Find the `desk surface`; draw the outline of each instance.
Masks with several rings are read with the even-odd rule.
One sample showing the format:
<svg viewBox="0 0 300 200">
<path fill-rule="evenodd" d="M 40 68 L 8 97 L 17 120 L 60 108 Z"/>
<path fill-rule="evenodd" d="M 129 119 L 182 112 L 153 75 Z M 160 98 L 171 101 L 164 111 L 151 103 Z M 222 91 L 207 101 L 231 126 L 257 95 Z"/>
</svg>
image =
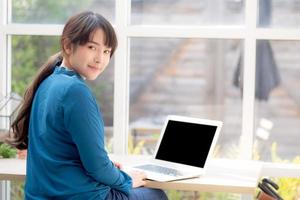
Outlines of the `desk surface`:
<svg viewBox="0 0 300 200">
<path fill-rule="evenodd" d="M 262 167 L 261 162 L 242 160 L 217 159 L 213 159 L 208 165 L 207 170 L 205 174 L 198 178 L 189 179 L 177 181 L 168 182 L 164 182 L 148 181 L 146 186 L 155 188 L 168 189 L 186 190 L 195 191 L 218 192 L 239 193 L 244 193 L 253 194 L 257 186 L 258 179 L 259 179 Z M 141 156 L 118 156 L 114 155 L 110 157 L 113 160 L 119 161 L 124 164 L 141 163 L 145 162 L 145 157 Z"/>
<path fill-rule="evenodd" d="M 254 194 L 260 174 L 262 166 L 261 162 L 221 159 L 212 159 L 208 166 L 206 174 L 198 178 L 169 182 L 163 182 L 148 181 L 146 186 L 149 187 L 165 189 L 190 190 L 195 191 L 218 192 L 243 193 Z M 26 172 L 26 161 L 17 159 L 0 159 L 0 180 L 24 180 Z M 143 156 L 122 156 L 110 155 L 111 159 L 119 162 L 125 165 L 133 162 L 138 163 L 144 162 L 146 158 Z"/>
<path fill-rule="evenodd" d="M 26 173 L 26 160 L 16 159 L 0 159 L 0 180 L 24 180 Z"/>
</svg>

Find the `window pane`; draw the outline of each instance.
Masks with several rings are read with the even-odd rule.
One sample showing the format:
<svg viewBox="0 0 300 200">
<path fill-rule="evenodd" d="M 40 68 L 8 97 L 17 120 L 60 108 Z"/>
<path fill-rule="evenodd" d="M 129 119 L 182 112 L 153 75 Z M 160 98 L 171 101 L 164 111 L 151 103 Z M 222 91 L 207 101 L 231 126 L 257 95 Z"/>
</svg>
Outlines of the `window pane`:
<svg viewBox="0 0 300 200">
<path fill-rule="evenodd" d="M 32 80 L 35 75 L 40 67 L 48 58 L 50 56 L 58 52 L 59 48 L 59 37 L 35 36 L 12 36 L 12 91 L 17 93 L 23 96 L 24 93 L 27 87 Z"/>
<path fill-rule="evenodd" d="M 53 0 L 49 1 L 39 0 L 32 1 L 28 0 L 12 0 L 12 23 L 25 23 L 58 24 L 64 24 L 67 19 L 71 16 L 78 12 L 85 10 L 90 10 L 101 14 L 113 23 L 114 19 L 115 1 L 113 0 L 108 1 L 104 0 L 63 0 L 65 1 L 57 0 Z"/>
<path fill-rule="evenodd" d="M 288 27 L 295 28 L 295 27 L 300 25 L 300 1 L 298 0 L 259 0 L 259 16 L 258 25 L 262 27 L 268 27 L 266 26 L 277 27 Z"/>
<path fill-rule="evenodd" d="M 24 191 L 25 181 L 11 181 L 10 198 L 10 199 L 19 200 L 24 199 Z"/>
<path fill-rule="evenodd" d="M 154 24 L 177 25 L 213 25 L 217 24 L 226 25 L 235 25 L 244 23 L 244 5 L 243 0 L 200 0 L 196 1 L 192 0 L 176 0 L 178 1 L 168 0 L 157 1 L 151 0 L 132 0 L 132 4 L 131 11 L 132 12 L 131 19 L 131 24 Z"/>
<path fill-rule="evenodd" d="M 12 91 L 17 93 L 23 96 L 24 92 L 28 85 L 33 79 L 41 65 L 48 59 L 48 57 L 56 53 L 60 49 L 59 42 L 59 37 L 45 36 L 12 36 Z M 114 73 L 113 60 L 104 72 L 96 80 L 92 82 L 88 82 L 98 102 L 98 104 L 101 108 L 103 118 L 106 126 L 105 129 L 107 135 L 106 139 L 111 141 L 112 137 L 113 115 L 113 89 Z M 106 143 L 108 146 L 112 144 Z M 108 150 L 112 150 L 111 146 Z"/>
<path fill-rule="evenodd" d="M 286 159 L 292 162 L 295 157 L 299 155 L 300 123 L 300 97 L 299 93 L 300 81 L 300 69 L 299 65 L 300 61 L 299 55 L 300 47 L 300 42 L 296 41 L 258 41 L 257 46 L 256 77 L 256 95 L 255 105 L 256 109 L 255 114 L 256 151 L 260 159 L 266 161 L 280 162 Z"/>
<path fill-rule="evenodd" d="M 166 116 L 170 114 L 176 114 L 203 118 L 216 119 L 224 121 L 224 126 L 219 139 L 216 150 L 217 157 L 229 157 L 233 158 L 237 157 L 239 137 L 241 133 L 241 99 L 240 90 L 233 84 L 237 67 L 239 56 L 241 41 L 235 40 L 176 39 L 145 38 L 131 38 L 130 67 L 130 126 L 131 134 L 129 140 L 129 152 L 146 154 L 153 153 L 160 131 Z"/>
</svg>

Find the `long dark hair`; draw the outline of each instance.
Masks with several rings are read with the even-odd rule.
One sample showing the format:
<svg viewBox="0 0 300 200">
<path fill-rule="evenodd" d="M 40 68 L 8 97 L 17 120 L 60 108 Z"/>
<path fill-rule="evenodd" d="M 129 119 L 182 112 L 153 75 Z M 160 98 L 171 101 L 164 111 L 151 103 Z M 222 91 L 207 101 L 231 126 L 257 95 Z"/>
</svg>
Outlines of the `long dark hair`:
<svg viewBox="0 0 300 200">
<path fill-rule="evenodd" d="M 43 80 L 53 73 L 55 66 L 60 65 L 65 54 L 64 48 L 64 44 L 72 44 L 76 46 L 86 44 L 89 40 L 94 32 L 99 28 L 104 31 L 105 39 L 105 45 L 111 48 L 111 53 L 110 57 L 112 56 L 117 46 L 117 38 L 114 30 L 112 26 L 104 17 L 99 14 L 87 11 L 73 16 L 68 20 L 64 27 L 63 32 L 60 39 L 61 51 L 54 55 L 50 57 L 46 63 L 41 67 L 37 75 L 27 89 L 24 95 L 24 100 L 21 106 L 17 116 L 11 126 L 12 131 L 10 132 L 9 136 L 6 141 L 11 145 L 19 149 L 27 149 L 28 145 L 28 134 L 30 114 L 33 100 L 35 94 L 37 89 Z"/>
</svg>

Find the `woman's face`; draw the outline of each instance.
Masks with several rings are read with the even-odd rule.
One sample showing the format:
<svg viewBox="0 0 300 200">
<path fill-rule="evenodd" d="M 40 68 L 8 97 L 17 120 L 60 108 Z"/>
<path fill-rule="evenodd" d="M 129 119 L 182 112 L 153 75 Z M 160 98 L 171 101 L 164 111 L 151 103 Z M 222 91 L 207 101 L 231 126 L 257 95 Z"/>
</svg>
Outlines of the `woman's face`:
<svg viewBox="0 0 300 200">
<path fill-rule="evenodd" d="M 63 65 L 69 68 L 74 70 L 84 77 L 89 80 L 93 80 L 97 78 L 105 69 L 110 61 L 111 49 L 110 47 L 105 46 L 104 41 L 105 43 L 105 37 L 104 33 L 102 29 L 97 29 L 94 33 L 90 39 L 90 41 L 83 45 L 77 45 L 76 47 L 73 45 L 69 45 L 69 47 L 65 46 L 65 51 L 67 55 L 63 61 Z"/>
</svg>

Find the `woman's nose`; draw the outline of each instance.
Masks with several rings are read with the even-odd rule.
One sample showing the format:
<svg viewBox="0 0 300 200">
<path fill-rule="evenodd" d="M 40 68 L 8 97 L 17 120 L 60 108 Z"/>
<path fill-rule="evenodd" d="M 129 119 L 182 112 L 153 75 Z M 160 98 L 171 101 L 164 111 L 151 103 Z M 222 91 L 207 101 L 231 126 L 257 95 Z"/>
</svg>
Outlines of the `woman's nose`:
<svg viewBox="0 0 300 200">
<path fill-rule="evenodd" d="M 102 62 L 104 58 L 104 57 L 103 53 L 97 53 L 99 54 L 95 55 L 94 60 L 96 64 L 98 64 Z"/>
<path fill-rule="evenodd" d="M 94 58 L 94 62 L 97 64 L 101 63 L 99 62 L 101 61 L 97 58 Z"/>
</svg>

